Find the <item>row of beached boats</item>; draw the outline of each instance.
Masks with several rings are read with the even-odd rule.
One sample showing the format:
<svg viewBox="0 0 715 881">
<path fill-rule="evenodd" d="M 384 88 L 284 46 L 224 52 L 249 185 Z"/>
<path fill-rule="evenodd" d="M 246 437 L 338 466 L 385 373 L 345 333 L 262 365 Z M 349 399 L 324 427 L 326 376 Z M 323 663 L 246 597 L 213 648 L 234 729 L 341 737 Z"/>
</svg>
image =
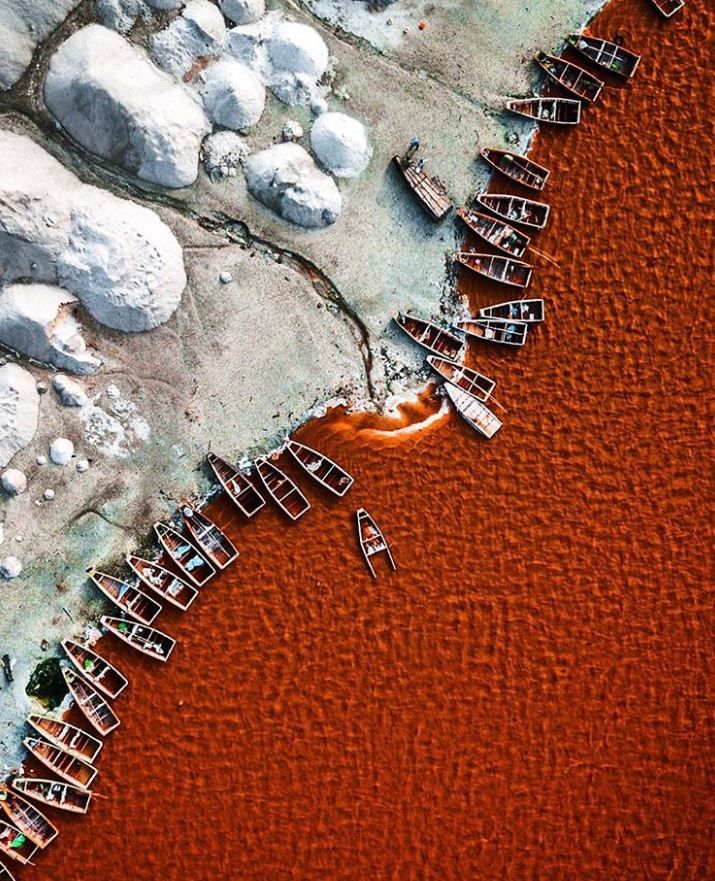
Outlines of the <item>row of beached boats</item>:
<svg viewBox="0 0 715 881">
<path fill-rule="evenodd" d="M 112 704 L 128 687 L 128 678 L 93 648 L 68 638 L 61 643 L 66 656 L 60 670 L 72 699 L 93 733 L 50 715 L 32 712 L 26 720 L 31 732 L 22 742 L 30 755 L 55 777 L 18 776 L 0 787 L 0 853 L 20 863 L 29 863 L 37 850 L 47 847 L 57 835 L 57 828 L 34 804 L 83 815 L 89 808 L 93 795 L 91 788 L 98 772 L 96 763 L 106 737 L 119 727 L 120 721 Z M 125 560 L 135 580 L 120 578 L 93 568 L 88 570 L 89 579 L 118 610 L 118 615 L 102 615 L 100 621 L 108 632 L 143 655 L 166 663 L 176 644 L 174 638 L 152 626 L 166 603 L 182 611 L 188 610 L 206 583 L 238 558 L 238 550 L 218 525 L 190 504 L 181 505 L 181 527 L 159 522 L 153 526 L 165 558 L 160 563 L 130 554 Z M 296 521 L 309 510 L 310 504 L 296 483 L 268 457 L 253 462 L 261 487 L 291 521 Z M 285 447 L 304 472 L 334 496 L 343 497 L 355 481 L 347 471 L 321 452 L 290 439 Z M 212 452 L 208 454 L 208 464 L 233 503 L 249 519 L 263 508 L 267 500 L 248 475 Z M 357 534 L 362 553 L 372 577 L 376 576 L 372 558 L 382 553 L 391 569 L 397 568 L 390 546 L 372 516 L 362 507 L 356 513 Z M 0 862 L 0 881 L 12 880 L 8 869 Z"/>
</svg>

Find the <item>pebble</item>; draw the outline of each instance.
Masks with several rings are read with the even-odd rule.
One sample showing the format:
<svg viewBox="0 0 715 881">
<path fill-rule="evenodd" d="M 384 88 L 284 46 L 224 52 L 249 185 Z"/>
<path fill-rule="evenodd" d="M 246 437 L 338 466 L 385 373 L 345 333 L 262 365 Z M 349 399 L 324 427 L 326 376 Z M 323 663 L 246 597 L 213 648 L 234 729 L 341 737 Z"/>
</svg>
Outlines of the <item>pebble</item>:
<svg viewBox="0 0 715 881">
<path fill-rule="evenodd" d="M 47 457 L 43 455 L 38 455 L 36 458 L 36 463 L 41 466 L 47 464 Z"/>
<path fill-rule="evenodd" d="M 77 462 L 76 466 L 76 470 L 80 473 L 86 472 L 89 468 L 89 461 L 86 459 L 82 459 Z"/>
<path fill-rule="evenodd" d="M 74 445 L 68 438 L 56 438 L 50 446 L 50 458 L 52 462 L 58 465 L 64 465 L 68 463 L 74 454 Z"/>
<path fill-rule="evenodd" d="M 228 284 L 232 282 L 233 278 L 232 274 L 228 271 L 222 271 L 219 277 L 222 284 Z"/>
<path fill-rule="evenodd" d="M 2 474 L 0 481 L 4 490 L 11 495 L 17 495 L 25 492 L 27 485 L 27 479 L 24 473 L 17 469 L 7 469 Z"/>
<path fill-rule="evenodd" d="M 36 388 L 39 394 L 45 394 L 48 390 L 48 385 L 42 381 L 38 381 L 36 384 Z"/>
<path fill-rule="evenodd" d="M 44 491 L 43 495 L 46 500 L 51 500 L 55 498 L 55 491 L 49 488 Z"/>
<path fill-rule="evenodd" d="M 22 571 L 22 565 L 18 558 L 12 556 L 8 556 L 0 560 L 0 577 L 7 579 L 11 579 L 19 576 Z"/>
</svg>

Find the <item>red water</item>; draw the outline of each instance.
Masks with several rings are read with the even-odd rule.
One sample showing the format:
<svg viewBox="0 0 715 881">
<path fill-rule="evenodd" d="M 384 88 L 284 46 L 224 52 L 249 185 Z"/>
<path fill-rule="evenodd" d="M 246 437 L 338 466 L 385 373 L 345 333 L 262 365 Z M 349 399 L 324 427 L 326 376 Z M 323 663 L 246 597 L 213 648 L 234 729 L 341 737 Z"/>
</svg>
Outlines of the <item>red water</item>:
<svg viewBox="0 0 715 881">
<path fill-rule="evenodd" d="M 304 430 L 302 439 L 330 453 L 354 473 L 357 484 L 344 501 L 333 502 L 301 479 L 315 507 L 301 523 L 291 526 L 272 508 L 247 524 L 224 503 L 212 510 L 242 549 L 238 566 L 207 589 L 187 615 L 165 613 L 163 625 L 180 643 L 166 669 L 113 644 L 104 646 L 132 680 L 129 692 L 115 704 L 124 724 L 110 739 L 100 765 L 99 800 L 86 818 L 61 818 L 61 836 L 26 879 L 117 881 L 318 881 L 520 879 L 687 881 L 715 878 L 713 766 L 712 446 L 707 305 L 711 294 L 710 107 L 701 99 L 713 21 L 711 4 L 694 2 L 667 24 L 643 0 L 616 0 L 592 29 L 601 35 L 620 33 L 645 57 L 632 85 L 613 84 L 577 130 L 544 132 L 533 155 L 554 170 L 546 192 L 554 220 L 536 244 L 561 264 L 540 263 L 532 291 L 548 300 L 548 319 L 521 351 L 473 349 L 482 370 L 497 379 L 505 426 L 492 442 L 483 441 L 452 415 L 417 433 L 393 433 L 378 419 L 337 414 Z M 358 505 L 367 506 L 392 541 L 399 571 L 371 581 L 357 550 L 352 516 Z M 506 293 L 469 282 L 473 299 Z M 409 414 L 409 422 L 435 409 L 429 402 Z"/>
</svg>

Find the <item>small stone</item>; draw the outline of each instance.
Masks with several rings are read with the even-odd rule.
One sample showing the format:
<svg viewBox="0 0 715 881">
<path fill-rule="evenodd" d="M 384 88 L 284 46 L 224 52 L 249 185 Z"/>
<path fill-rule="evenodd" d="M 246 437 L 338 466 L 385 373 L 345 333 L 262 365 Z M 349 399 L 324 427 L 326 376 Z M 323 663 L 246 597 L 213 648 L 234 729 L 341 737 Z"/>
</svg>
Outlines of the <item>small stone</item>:
<svg viewBox="0 0 715 881">
<path fill-rule="evenodd" d="M 44 491 L 43 496 L 47 501 L 51 500 L 55 498 L 55 491 L 49 488 Z"/>
<path fill-rule="evenodd" d="M 52 380 L 52 384 L 62 405 L 67 406 L 74 406 L 81 407 L 87 402 L 88 398 L 83 386 L 78 382 L 62 374 L 56 374 Z"/>
<path fill-rule="evenodd" d="M 24 473 L 17 469 L 7 469 L 2 475 L 0 481 L 4 490 L 11 495 L 18 495 L 26 491 L 27 485 L 27 479 Z"/>
<path fill-rule="evenodd" d="M 317 97 L 313 99 L 310 105 L 310 110 L 313 115 L 318 116 L 326 112 L 328 108 L 327 102 L 322 97 Z"/>
<path fill-rule="evenodd" d="M 23 536 L 21 535 L 17 535 L 15 538 L 16 542 L 17 542 L 21 543 L 23 540 Z"/>
<path fill-rule="evenodd" d="M 86 459 L 82 459 L 77 462 L 76 466 L 76 470 L 80 473 L 86 472 L 89 468 L 89 461 Z"/>
<path fill-rule="evenodd" d="M 303 137 L 304 131 L 302 126 L 297 120 L 288 120 L 283 126 L 281 134 L 282 140 L 285 142 L 296 141 Z"/>
<path fill-rule="evenodd" d="M 41 466 L 47 464 L 47 457 L 43 455 L 38 455 L 36 458 L 36 463 Z"/>
<path fill-rule="evenodd" d="M 15 556 L 8 556 L 0 560 L 0 577 L 7 579 L 11 579 L 19 576 L 22 571 L 22 564 Z"/>
<path fill-rule="evenodd" d="M 38 381 L 36 384 L 36 388 L 39 394 L 45 394 L 48 390 L 48 385 L 42 381 Z"/>
<path fill-rule="evenodd" d="M 52 462 L 58 465 L 64 465 L 68 463 L 74 454 L 74 445 L 68 438 L 57 438 L 52 443 L 50 447 L 50 458 Z"/>
<path fill-rule="evenodd" d="M 228 271 L 222 271 L 219 277 L 222 284 L 228 284 L 232 282 L 233 278 L 232 274 Z"/>
<path fill-rule="evenodd" d="M 121 393 L 119 389 L 116 385 L 112 384 L 106 388 L 105 392 L 107 397 L 113 399 L 119 398 Z"/>
</svg>

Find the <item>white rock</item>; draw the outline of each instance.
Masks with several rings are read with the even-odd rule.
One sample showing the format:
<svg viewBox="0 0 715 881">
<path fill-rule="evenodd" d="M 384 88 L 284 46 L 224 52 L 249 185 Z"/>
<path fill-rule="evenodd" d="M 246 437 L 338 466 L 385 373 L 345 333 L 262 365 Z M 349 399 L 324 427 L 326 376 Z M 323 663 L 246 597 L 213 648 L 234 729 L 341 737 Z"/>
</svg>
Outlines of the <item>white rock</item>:
<svg viewBox="0 0 715 881">
<path fill-rule="evenodd" d="M 361 174 L 369 162 L 372 152 L 368 142 L 366 128 L 354 118 L 339 112 L 328 112 L 321 115 L 312 127 L 310 135 L 311 146 L 315 154 L 322 164 L 338 177 L 352 178 Z"/>
<path fill-rule="evenodd" d="M 219 277 L 222 284 L 230 284 L 233 280 L 233 275 L 228 271 L 222 271 Z"/>
<path fill-rule="evenodd" d="M 0 577 L 7 579 L 11 579 L 20 575 L 22 571 L 22 563 L 13 555 L 0 559 Z"/>
<path fill-rule="evenodd" d="M 334 223 L 340 213 L 342 205 L 341 197 L 333 179 L 319 170 L 308 153 L 301 146 L 291 143 L 280 143 L 251 156 L 245 163 L 244 170 L 249 191 L 254 197 L 286 219 L 305 227 L 321 227 Z"/>
<path fill-rule="evenodd" d="M 244 25 L 256 22 L 265 14 L 265 0 L 219 0 L 219 6 L 224 15 L 229 19 L 238 25 Z"/>
<path fill-rule="evenodd" d="M 204 80 L 201 93 L 207 115 L 212 122 L 225 128 L 236 130 L 244 130 L 252 127 L 260 120 L 265 104 L 265 90 L 263 85 L 249 67 L 232 59 L 224 59 L 209 66 L 203 76 Z"/>
<path fill-rule="evenodd" d="M 182 249 L 171 231 L 153 211 L 83 183 L 32 140 L 0 129 L 0 284 L 26 278 L 58 285 L 74 294 L 97 321 L 118 330 L 139 331 L 150 329 L 164 323 L 175 311 L 186 283 Z M 56 219 L 52 226 L 47 223 L 48 216 Z"/>
<path fill-rule="evenodd" d="M 146 11 L 144 0 L 94 0 L 94 10 L 96 19 L 103 25 L 124 34 L 128 33 L 141 13 Z"/>
<path fill-rule="evenodd" d="M 44 85 L 44 98 L 49 111 L 72 137 L 88 150 L 116 164 L 144 180 L 171 188 L 189 186 L 197 177 L 199 144 L 209 128 L 202 109 L 186 89 L 156 68 L 142 52 L 116 33 L 96 24 L 90 24 L 75 33 L 60 45 L 51 59 Z"/>
<path fill-rule="evenodd" d="M 294 74 L 305 73 L 316 78 L 321 77 L 327 68 L 329 56 L 327 46 L 318 32 L 308 25 L 292 22 L 283 22 L 277 28 L 269 46 L 269 54 L 271 62 L 276 70 Z"/>
<path fill-rule="evenodd" d="M 48 488 L 43 492 L 43 496 L 45 500 L 53 500 L 55 497 L 55 491 L 50 488 Z"/>
<path fill-rule="evenodd" d="M 319 116 L 327 112 L 328 107 L 327 102 L 323 96 L 315 96 L 310 103 L 310 107 L 311 113 L 315 116 Z"/>
<path fill-rule="evenodd" d="M 27 485 L 27 479 L 25 474 L 21 471 L 17 469 L 7 469 L 2 474 L 0 481 L 5 492 L 11 495 L 18 495 L 25 492 Z"/>
<path fill-rule="evenodd" d="M 76 467 L 77 472 L 82 473 L 86 472 L 90 468 L 88 459 L 82 459 L 77 462 Z"/>
<path fill-rule="evenodd" d="M 282 140 L 285 142 L 296 141 L 303 137 L 304 131 L 302 126 L 297 120 L 289 120 L 284 123 L 281 133 Z"/>
<path fill-rule="evenodd" d="M 153 35 L 151 39 L 151 51 L 153 59 L 161 67 L 178 78 L 182 78 L 189 73 L 200 59 L 220 54 L 225 36 L 225 22 L 218 8 L 207 0 L 193 0 L 186 7 L 181 16 L 176 18 L 163 30 Z"/>
<path fill-rule="evenodd" d="M 202 162 L 207 173 L 213 181 L 217 181 L 228 176 L 234 176 L 238 167 L 250 153 L 248 145 L 239 135 L 231 131 L 219 131 L 206 137 L 201 147 Z"/>
<path fill-rule="evenodd" d="M 70 461 L 74 453 L 74 444 L 68 438 L 57 438 L 51 443 L 49 451 L 51 461 L 58 465 L 65 465 Z"/>
<path fill-rule="evenodd" d="M 52 383 L 60 401 L 65 406 L 72 406 L 81 407 L 87 402 L 88 397 L 82 385 L 75 380 L 61 374 L 57 374 L 52 378 Z"/>
<path fill-rule="evenodd" d="M 87 351 L 80 326 L 73 314 L 77 301 L 76 297 L 58 287 L 40 284 L 13 284 L 0 290 L 0 342 L 12 349 L 33 359 L 76 373 L 88 373 L 97 369 L 102 362 Z"/>
<path fill-rule="evenodd" d="M 49 389 L 48 384 L 42 381 L 38 381 L 36 384 L 36 388 L 39 394 L 44 395 Z"/>
<path fill-rule="evenodd" d="M 42 455 L 38 455 L 36 458 L 36 463 L 41 466 L 46 465 L 48 460 L 46 456 Z"/>
<path fill-rule="evenodd" d="M 149 7 L 162 11 L 179 9 L 184 4 L 185 0 L 145 0 L 145 1 Z"/>
<path fill-rule="evenodd" d="M 17 452 L 27 446 L 34 436 L 37 428 L 39 409 L 39 396 L 34 379 L 28 371 L 15 364 L 5 364 L 0 369 L 0 467 L 6 466 Z"/>
</svg>

